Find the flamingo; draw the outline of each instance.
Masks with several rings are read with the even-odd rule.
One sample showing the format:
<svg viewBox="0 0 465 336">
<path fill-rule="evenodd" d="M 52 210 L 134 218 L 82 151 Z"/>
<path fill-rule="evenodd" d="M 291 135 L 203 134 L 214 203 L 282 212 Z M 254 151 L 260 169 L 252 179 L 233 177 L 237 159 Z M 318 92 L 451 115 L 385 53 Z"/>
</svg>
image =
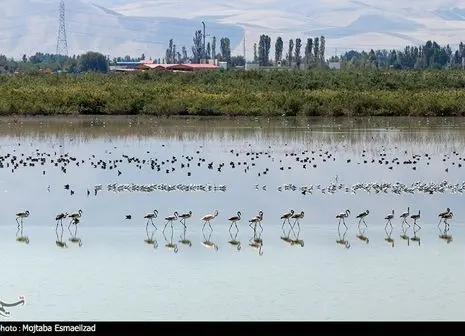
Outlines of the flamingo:
<svg viewBox="0 0 465 336">
<path fill-rule="evenodd" d="M 443 216 L 444 221 L 445 225 L 449 226 L 449 223 L 448 225 L 447 220 L 452 219 L 453 217 L 453 212 L 451 212 L 449 211 L 448 213 Z"/>
<path fill-rule="evenodd" d="M 300 231 L 300 219 L 304 218 L 304 211 L 299 212 L 301 213 L 296 213 L 291 216 L 292 219 L 294 219 L 294 224 L 293 222 L 292 228 L 294 227 L 297 222 L 297 224 Z"/>
<path fill-rule="evenodd" d="M 178 216 L 178 217 L 180 220 L 181 224 L 183 224 L 184 228 L 186 228 L 186 224 L 185 223 L 186 219 L 190 218 L 192 215 L 192 211 L 187 212 L 189 213 L 183 213 Z"/>
<path fill-rule="evenodd" d="M 19 228 L 20 224 L 18 220 L 19 219 L 21 219 L 21 226 L 23 223 L 23 219 L 28 217 L 30 214 L 31 213 L 27 210 L 23 212 L 16 213 L 16 221 L 18 225 Z"/>
<path fill-rule="evenodd" d="M 234 226 L 235 224 L 235 226 L 238 231 L 238 228 L 236 222 L 240 220 L 241 218 L 241 213 L 242 212 L 238 211 L 236 216 L 233 216 L 228 219 L 231 222 L 229 230 L 231 230 L 233 224 Z"/>
<path fill-rule="evenodd" d="M 218 216 L 219 213 L 218 210 L 215 210 L 214 214 L 208 214 L 202 217 L 201 220 L 204 221 L 204 226 L 203 224 L 202 230 L 204 229 L 206 224 L 208 223 L 210 227 L 211 230 L 213 230 L 210 223 L 211 220 Z"/>
<path fill-rule="evenodd" d="M 169 216 L 165 217 L 166 222 L 167 221 L 164 227 L 163 231 L 165 231 L 166 227 L 167 227 L 168 223 L 171 223 L 171 226 L 173 221 L 178 219 L 178 212 L 174 212 L 174 214 Z"/>
<path fill-rule="evenodd" d="M 446 211 L 439 213 L 439 215 L 438 215 L 440 218 L 438 225 L 439 226 L 441 222 L 442 221 L 443 221 L 445 216 L 447 216 L 450 212 L 450 208 L 447 208 Z"/>
<path fill-rule="evenodd" d="M 68 214 L 66 211 L 65 213 L 61 213 L 56 216 L 56 219 L 57 223 L 56 228 L 58 228 L 58 226 L 60 223 L 62 227 L 63 226 L 62 222 L 64 218 L 65 219 L 68 215 Z"/>
<path fill-rule="evenodd" d="M 147 213 L 144 217 L 146 220 L 147 218 L 146 229 L 147 230 L 149 222 L 151 222 L 152 226 L 156 229 L 156 227 L 153 221 L 154 218 L 157 218 L 158 214 L 158 210 L 155 209 L 152 213 Z"/>
<path fill-rule="evenodd" d="M 248 221 L 251 223 L 249 225 L 252 229 L 252 223 L 254 226 L 254 232 L 258 223 L 260 227 L 263 231 L 263 227 L 261 226 L 261 222 L 263 218 L 263 211 L 259 211 L 259 214 Z"/>
<path fill-rule="evenodd" d="M 72 213 L 67 216 L 70 218 L 71 218 L 70 224 L 69 227 L 73 221 L 77 218 L 80 218 L 82 215 L 82 210 L 80 209 L 76 212 Z"/>
<path fill-rule="evenodd" d="M 414 220 L 414 224 L 413 222 L 414 227 L 417 226 L 418 226 L 419 229 L 421 229 L 421 226 L 417 224 L 417 220 L 420 219 L 420 211 L 419 209 L 418 214 L 414 214 L 409 217 Z"/>
<path fill-rule="evenodd" d="M 281 219 L 283 219 L 283 226 L 286 221 L 287 220 L 290 225 L 290 223 L 289 219 L 294 215 L 294 210 L 291 209 L 289 212 L 283 214 L 280 218 Z"/>
<path fill-rule="evenodd" d="M 401 219 L 402 217 L 402 224 L 404 224 L 404 223 L 408 225 L 409 225 L 406 219 L 410 214 L 410 209 L 408 206 L 407 211 L 407 212 L 402 213 L 400 216 Z"/>
<path fill-rule="evenodd" d="M 365 211 L 357 215 L 356 218 L 359 218 L 358 226 L 360 227 L 361 222 L 363 221 L 363 222 L 367 228 L 367 225 L 365 221 L 365 217 L 368 216 L 369 212 L 369 210 L 365 210 Z"/>
<path fill-rule="evenodd" d="M 345 212 L 340 213 L 335 217 L 339 219 L 338 229 L 341 223 L 341 220 L 342 222 L 346 228 L 347 229 L 348 229 L 347 225 L 345 223 L 345 218 L 347 218 L 350 214 L 350 210 L 347 209 Z"/>
<path fill-rule="evenodd" d="M 394 210 L 391 210 L 393 211 L 384 218 L 387 220 L 385 227 L 386 228 L 389 223 L 392 226 L 391 220 L 394 218 Z"/>
</svg>

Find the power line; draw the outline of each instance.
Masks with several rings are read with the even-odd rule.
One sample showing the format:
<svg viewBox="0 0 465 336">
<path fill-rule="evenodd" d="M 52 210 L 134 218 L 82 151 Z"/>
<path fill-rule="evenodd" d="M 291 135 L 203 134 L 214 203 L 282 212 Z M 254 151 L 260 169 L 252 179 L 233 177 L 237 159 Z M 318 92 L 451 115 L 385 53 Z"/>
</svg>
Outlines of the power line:
<svg viewBox="0 0 465 336">
<path fill-rule="evenodd" d="M 66 33 L 65 22 L 65 7 L 64 0 L 61 0 L 60 2 L 59 21 L 59 25 L 57 41 L 56 54 L 59 55 L 67 56 L 68 54 L 68 50 Z"/>
</svg>

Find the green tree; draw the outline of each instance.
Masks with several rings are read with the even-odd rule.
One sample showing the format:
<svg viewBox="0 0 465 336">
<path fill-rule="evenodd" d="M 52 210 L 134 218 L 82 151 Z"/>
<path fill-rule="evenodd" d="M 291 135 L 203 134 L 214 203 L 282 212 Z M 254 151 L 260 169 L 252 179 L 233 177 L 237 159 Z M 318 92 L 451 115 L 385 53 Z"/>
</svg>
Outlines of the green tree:
<svg viewBox="0 0 465 336">
<path fill-rule="evenodd" d="M 212 37 L 211 52 L 212 58 L 216 58 L 216 36 L 214 36 Z"/>
<path fill-rule="evenodd" d="M 326 37 L 322 36 L 320 38 L 319 52 L 320 66 L 323 67 L 324 67 L 326 63 L 325 60 L 325 38 Z"/>
<path fill-rule="evenodd" d="M 295 51 L 294 55 L 297 68 L 300 68 L 301 58 L 301 47 L 302 45 L 301 40 L 300 38 L 296 38 L 295 45 Z"/>
<path fill-rule="evenodd" d="M 282 60 L 283 50 L 283 41 L 281 37 L 278 37 L 275 43 L 275 59 L 276 65 Z"/>
<path fill-rule="evenodd" d="M 202 57 L 203 45 L 203 40 L 202 31 L 200 30 L 196 30 L 194 36 L 192 49 L 193 57 L 192 59 L 193 63 L 200 63 L 201 55 Z"/>
<path fill-rule="evenodd" d="M 313 39 L 311 38 L 307 38 L 307 41 L 304 54 L 305 64 L 306 62 L 306 67 L 309 68 L 313 65 L 313 58 L 312 54 L 313 46 Z"/>
<path fill-rule="evenodd" d="M 293 55 L 294 43 L 293 39 L 290 39 L 289 42 L 288 47 L 287 62 L 290 67 L 292 65 Z"/>
<path fill-rule="evenodd" d="M 78 67 L 81 72 L 93 71 L 96 72 L 108 72 L 108 61 L 106 57 L 102 54 L 97 52 L 88 52 L 83 54 L 79 57 Z"/>
<path fill-rule="evenodd" d="M 220 39 L 220 47 L 222 59 L 230 65 L 231 63 L 231 55 L 230 40 L 228 37 L 224 37 Z"/>
</svg>

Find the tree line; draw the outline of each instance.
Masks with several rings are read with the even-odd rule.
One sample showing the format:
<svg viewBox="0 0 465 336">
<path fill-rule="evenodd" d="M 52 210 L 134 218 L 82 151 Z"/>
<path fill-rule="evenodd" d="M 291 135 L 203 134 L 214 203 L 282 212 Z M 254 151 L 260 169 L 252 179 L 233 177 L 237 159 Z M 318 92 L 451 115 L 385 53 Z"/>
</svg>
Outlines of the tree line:
<svg viewBox="0 0 465 336">
<path fill-rule="evenodd" d="M 333 56 L 327 59 L 325 55 L 326 40 L 324 36 L 308 38 L 304 42 L 301 38 L 289 39 L 286 43 L 281 37 L 277 37 L 273 47 L 271 37 L 262 33 L 258 42 L 253 44 L 253 56 L 251 63 L 257 64 L 261 67 L 276 66 L 293 67 L 301 69 L 328 68 L 329 62 L 339 62 L 342 69 L 446 69 L 463 68 L 465 64 L 465 46 L 463 42 L 459 43 L 457 50 L 453 50 L 449 44 L 441 45 L 435 41 L 428 41 L 422 45 L 406 46 L 402 49 L 372 49 L 368 51 L 351 50 L 337 56 Z M 99 52 L 90 52 L 80 55 L 64 56 L 38 52 L 31 56 L 24 55 L 19 61 L 0 54 L 0 73 L 12 73 L 22 71 L 36 71 L 45 67 L 53 71 L 61 70 L 74 73 L 89 71 L 108 72 L 109 65 L 119 62 L 141 61 L 146 59 L 144 53 L 138 57 L 124 56 L 116 57 L 111 60 Z M 190 49 L 184 46 L 178 47 L 173 38 L 169 39 L 168 46 L 163 56 L 152 61 L 156 63 L 199 63 L 204 59 L 208 60 L 213 59 L 227 63 L 232 67 L 245 65 L 244 55 L 231 55 L 231 40 L 227 37 L 221 37 L 218 44 L 215 35 L 203 46 L 203 35 L 201 30 L 197 30 L 194 34 Z"/>
</svg>

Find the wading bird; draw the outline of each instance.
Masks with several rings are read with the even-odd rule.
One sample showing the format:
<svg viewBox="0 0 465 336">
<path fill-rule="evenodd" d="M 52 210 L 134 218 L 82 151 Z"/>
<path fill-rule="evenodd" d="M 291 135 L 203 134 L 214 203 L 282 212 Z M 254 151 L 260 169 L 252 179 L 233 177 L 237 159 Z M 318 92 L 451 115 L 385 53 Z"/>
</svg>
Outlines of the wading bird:
<svg viewBox="0 0 465 336">
<path fill-rule="evenodd" d="M 147 213 L 144 217 L 146 220 L 147 218 L 146 226 L 146 230 L 147 230 L 149 222 L 150 222 L 155 229 L 157 229 L 153 221 L 154 218 L 157 218 L 158 212 L 158 210 L 155 210 L 151 213 Z"/>
<path fill-rule="evenodd" d="M 347 225 L 345 223 L 345 218 L 347 218 L 350 214 L 350 210 L 347 209 L 345 212 L 340 213 L 335 217 L 339 219 L 338 228 L 340 227 L 341 222 L 341 220 L 344 225 L 346 229 L 348 229 Z"/>
<path fill-rule="evenodd" d="M 233 224 L 234 226 L 235 224 L 236 230 L 239 230 L 237 226 L 237 223 L 235 223 L 241 219 L 241 213 L 242 212 L 238 211 L 236 216 L 233 216 L 228 219 L 228 222 L 229 220 L 231 224 L 230 225 L 229 232 L 231 229 Z"/>
<path fill-rule="evenodd" d="M 71 222 L 72 224 L 74 220 L 80 218 L 82 215 L 82 211 L 80 208 L 77 212 L 69 214 L 68 217 L 71 218 L 70 224 L 71 226 Z"/>
<path fill-rule="evenodd" d="M 63 226 L 62 222 L 68 215 L 68 213 L 61 213 L 56 216 L 57 225 L 56 223 L 56 228 L 58 228 L 58 226 L 60 223 L 63 228 Z"/>
<path fill-rule="evenodd" d="M 178 212 L 174 212 L 174 214 L 169 216 L 165 217 L 166 222 L 167 221 L 164 227 L 163 231 L 165 231 L 166 228 L 169 223 L 171 224 L 171 228 L 172 226 L 172 222 L 178 219 Z"/>
<path fill-rule="evenodd" d="M 297 223 L 299 229 L 300 231 L 300 219 L 304 218 L 304 211 L 299 212 L 301 213 L 294 213 L 291 217 L 293 220 L 294 218 L 294 223 L 292 225 L 292 230 Z"/>
<path fill-rule="evenodd" d="M 189 213 L 183 213 L 178 216 L 179 219 L 181 223 L 184 227 L 185 229 L 186 227 L 186 219 L 190 218 L 192 215 L 192 211 L 187 212 Z"/>
<path fill-rule="evenodd" d="M 31 213 L 27 210 L 23 212 L 16 213 L 16 221 L 18 225 L 18 227 L 21 225 L 23 225 L 23 219 L 28 217 L 30 214 Z M 20 223 L 18 220 L 19 218 L 21 221 Z"/>
<path fill-rule="evenodd" d="M 357 216 L 355 217 L 359 219 L 358 226 L 359 228 L 361 223 L 362 222 L 363 222 L 367 228 L 367 225 L 365 221 L 365 217 L 367 217 L 369 213 L 369 210 L 365 210 L 365 211 L 357 215 Z"/>
<path fill-rule="evenodd" d="M 283 225 L 284 225 L 286 221 L 290 224 L 290 219 L 294 214 L 294 210 L 291 209 L 289 212 L 283 214 L 280 218 L 281 219 L 283 219 Z"/>
<path fill-rule="evenodd" d="M 389 223 L 392 226 L 391 220 L 394 218 L 394 210 L 391 210 L 393 211 L 384 218 L 387 220 L 385 227 L 386 228 Z"/>
<path fill-rule="evenodd" d="M 249 225 L 252 229 L 252 225 L 254 225 L 253 229 L 255 230 L 257 225 L 258 224 L 263 231 L 263 228 L 261 224 L 261 222 L 263 218 L 263 211 L 259 211 L 259 214 L 251 219 L 249 221 Z"/>
<path fill-rule="evenodd" d="M 218 216 L 219 213 L 218 210 L 215 210 L 214 214 L 208 214 L 202 217 L 201 220 L 205 222 L 204 223 L 202 229 L 202 230 L 204 229 L 207 222 L 211 230 L 213 230 L 210 223 L 211 220 Z"/>
<path fill-rule="evenodd" d="M 402 224 L 406 224 L 409 225 L 406 219 L 410 214 L 410 210 L 408 206 L 407 210 L 408 211 L 403 213 L 398 217 L 402 218 Z"/>
<path fill-rule="evenodd" d="M 438 215 L 440 219 L 438 225 L 439 226 L 442 221 L 443 221 L 445 216 L 447 216 L 450 212 L 450 208 L 447 208 L 446 211 L 439 213 L 439 215 Z"/>
<path fill-rule="evenodd" d="M 418 222 L 416 221 L 420 219 L 420 211 L 419 209 L 418 214 L 414 214 L 409 217 L 414 220 L 414 224 L 413 222 L 414 228 L 417 226 L 420 230 L 421 228 L 421 226 L 417 223 Z"/>
</svg>

